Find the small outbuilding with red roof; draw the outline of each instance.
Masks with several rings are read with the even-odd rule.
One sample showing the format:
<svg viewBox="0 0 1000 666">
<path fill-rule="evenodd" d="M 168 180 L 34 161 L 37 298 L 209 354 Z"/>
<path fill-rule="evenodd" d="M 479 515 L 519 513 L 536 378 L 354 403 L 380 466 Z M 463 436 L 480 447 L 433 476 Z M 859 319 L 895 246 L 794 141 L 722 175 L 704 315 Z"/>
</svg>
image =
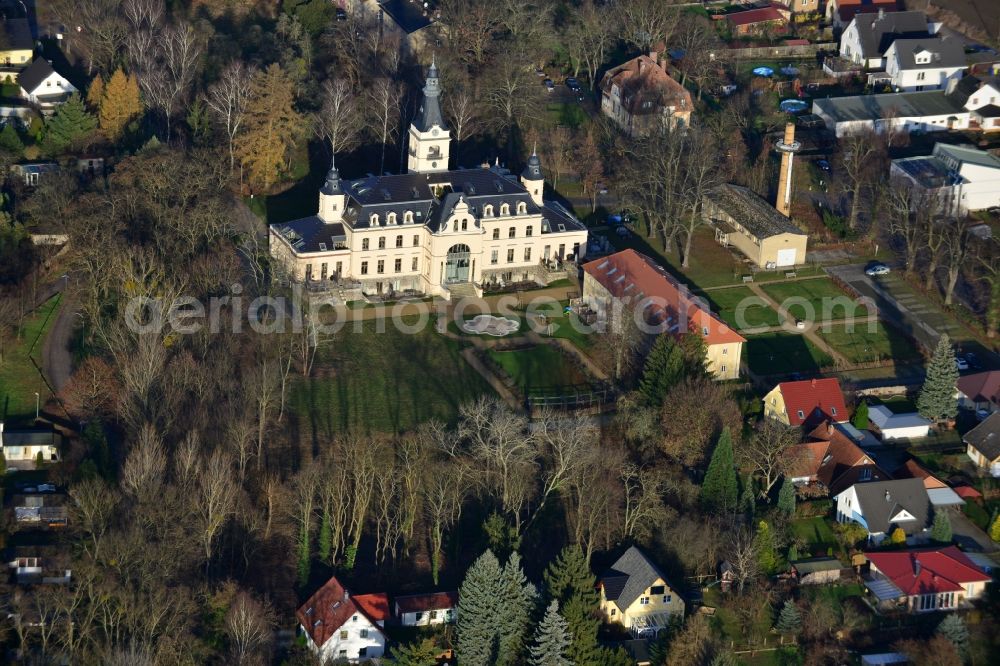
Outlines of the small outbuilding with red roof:
<svg viewBox="0 0 1000 666">
<path fill-rule="evenodd" d="M 689 290 L 649 257 L 629 249 L 584 264 L 583 301 L 598 314 L 598 318 L 612 326 L 618 325 L 613 319 L 614 303 L 626 305 L 622 312 L 641 320 L 649 333 L 667 333 L 678 336 L 688 332 L 701 337 L 706 347 L 706 370 L 718 380 L 739 378 L 742 350 L 746 339 L 714 315 L 705 300 L 691 294 Z"/>
<path fill-rule="evenodd" d="M 389 599 L 384 593 L 352 595 L 334 576 L 318 590 L 296 611 L 296 617 L 307 640 L 307 644 L 323 663 L 340 659 L 355 662 L 383 656 L 385 650 L 386 639 L 382 629 L 386 620 L 390 615 Z"/>
<path fill-rule="evenodd" d="M 849 418 L 842 391 L 838 380 L 834 378 L 781 382 L 764 397 L 764 415 L 788 425 L 810 427 L 826 421 L 841 423 L 847 422 Z"/>
<path fill-rule="evenodd" d="M 992 577 L 979 567 L 955 546 L 912 549 L 901 551 L 871 552 L 865 553 L 870 565 L 869 573 L 864 576 L 864 584 L 876 599 L 879 610 L 900 610 L 912 613 L 953 610 L 969 606 L 968 602 L 981 597 Z"/>
</svg>

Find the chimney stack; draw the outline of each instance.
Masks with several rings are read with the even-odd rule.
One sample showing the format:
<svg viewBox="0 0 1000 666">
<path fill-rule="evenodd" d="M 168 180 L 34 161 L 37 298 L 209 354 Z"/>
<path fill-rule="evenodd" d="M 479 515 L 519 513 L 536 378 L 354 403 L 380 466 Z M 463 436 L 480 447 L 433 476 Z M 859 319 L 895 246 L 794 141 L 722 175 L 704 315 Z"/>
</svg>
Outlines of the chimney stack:
<svg viewBox="0 0 1000 666">
<path fill-rule="evenodd" d="M 787 122 L 783 139 L 777 143 L 775 150 L 781 154 L 781 164 L 780 168 L 776 209 L 786 217 L 790 217 L 790 205 L 793 180 L 792 173 L 794 154 L 800 150 L 801 146 L 800 142 L 795 141 L 795 122 Z"/>
</svg>

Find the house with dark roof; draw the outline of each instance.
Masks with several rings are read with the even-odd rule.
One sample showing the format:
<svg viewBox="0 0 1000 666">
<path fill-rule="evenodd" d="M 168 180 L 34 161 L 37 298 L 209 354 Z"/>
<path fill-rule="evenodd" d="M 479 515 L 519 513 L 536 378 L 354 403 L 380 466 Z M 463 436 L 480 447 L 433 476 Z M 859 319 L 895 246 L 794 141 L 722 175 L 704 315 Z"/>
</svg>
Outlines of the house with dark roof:
<svg viewBox="0 0 1000 666">
<path fill-rule="evenodd" d="M 827 421 L 810 432 L 805 441 L 786 450 L 787 475 L 803 494 L 835 496 L 856 483 L 892 479 L 889 474 L 879 467 L 875 460 L 864 451 L 832 422 Z"/>
<path fill-rule="evenodd" d="M 385 650 L 386 639 L 383 628 L 390 615 L 389 599 L 384 593 L 354 595 L 338 581 L 337 577 L 331 577 L 329 581 L 317 590 L 295 613 L 308 646 L 317 656 L 321 663 L 343 660 L 353 663 L 383 656 Z"/>
<path fill-rule="evenodd" d="M 625 312 L 641 317 L 649 334 L 666 333 L 677 336 L 687 333 L 701 336 L 706 346 L 706 370 L 718 380 L 733 379 L 739 376 L 742 351 L 745 339 L 712 313 L 708 305 L 703 299 L 694 296 L 669 273 L 647 256 L 630 249 L 584 264 L 583 300 L 604 324 L 619 325 L 613 319 L 612 313 L 617 304 L 625 305 Z"/>
<path fill-rule="evenodd" d="M 447 591 L 422 594 L 403 595 L 394 597 L 395 616 L 402 626 L 428 626 L 454 622 L 459 599 L 458 591 Z"/>
<path fill-rule="evenodd" d="M 0 447 L 8 468 L 28 470 L 35 468 L 39 458 L 45 462 L 52 462 L 60 460 L 60 450 L 62 442 L 62 436 L 52 426 L 23 428 L 5 428 L 4 423 L 0 420 Z"/>
<path fill-rule="evenodd" d="M 19 74 L 18 81 L 21 97 L 31 103 L 40 106 L 43 111 L 52 110 L 57 106 L 65 102 L 77 89 L 65 76 L 57 72 L 49 61 L 40 57 L 34 60 L 31 65 Z"/>
<path fill-rule="evenodd" d="M 979 469 L 988 470 L 993 477 L 1000 477 L 1000 411 L 995 411 L 962 437 L 966 447 L 966 452 L 968 456 Z"/>
<path fill-rule="evenodd" d="M 637 637 L 655 637 L 659 631 L 669 626 L 672 617 L 683 617 L 685 607 L 684 601 L 662 572 L 639 548 L 632 546 L 606 571 L 599 577 L 600 607 L 608 622 L 622 625 Z"/>
<path fill-rule="evenodd" d="M 839 53 L 842 58 L 862 67 L 877 70 L 885 67 L 884 56 L 896 39 L 927 39 L 936 31 L 936 26 L 930 23 L 926 15 L 919 11 L 909 11 L 893 12 L 877 11 L 873 13 L 864 13 L 854 16 L 849 22 L 841 35 Z"/>
<path fill-rule="evenodd" d="M 2 23 L 2 29 L 0 29 L 0 66 L 7 68 L 22 68 L 28 65 L 31 61 L 34 49 L 34 43 L 28 18 L 21 18 L 0 16 Z"/>
<path fill-rule="evenodd" d="M 659 129 L 663 124 L 685 126 L 689 124 L 693 105 L 691 95 L 686 88 L 672 78 L 666 70 L 664 56 L 656 51 L 652 51 L 647 55 L 643 54 L 609 70 L 601 80 L 601 109 L 603 114 L 615 121 L 624 132 L 632 136 L 637 136 Z"/>
<path fill-rule="evenodd" d="M 948 89 L 949 98 L 960 104 L 969 112 L 969 129 L 977 130 L 985 132 L 1000 131 L 1000 77 L 992 75 L 968 74 L 956 82 L 952 82 Z"/>
<path fill-rule="evenodd" d="M 828 129 L 839 138 L 865 131 L 873 131 L 878 134 L 889 132 L 933 132 L 964 129 L 969 126 L 970 112 L 955 96 L 947 94 L 946 89 L 914 92 L 904 92 L 814 99 L 812 113 L 821 118 Z"/>
<path fill-rule="evenodd" d="M 825 421 L 844 423 L 850 419 L 839 382 L 836 378 L 823 378 L 778 383 L 764 398 L 764 415 L 791 426 L 813 427 Z"/>
<path fill-rule="evenodd" d="M 912 613 L 947 611 L 970 607 L 970 601 L 981 598 L 992 577 L 955 546 L 909 549 L 900 551 L 866 552 L 869 570 L 863 577 L 864 584 L 876 602 L 876 608 L 881 611 L 902 611 Z"/>
<path fill-rule="evenodd" d="M 983 418 L 994 412 L 1000 411 L 1000 370 L 994 370 L 964 375 L 959 378 L 956 384 L 959 404 L 960 408 L 974 411 Z"/>
<path fill-rule="evenodd" d="M 908 543 L 923 539 L 931 517 L 931 503 L 922 479 L 912 478 L 881 481 L 858 482 L 835 496 L 837 522 L 842 523 L 855 522 L 867 528 L 869 543 L 879 544 L 897 528 L 902 529 L 907 536 Z"/>
<path fill-rule="evenodd" d="M 407 174 L 372 175 L 352 181 L 344 181 L 333 163 L 319 192 L 318 213 L 300 219 L 269 226 L 270 252 L 289 278 L 319 289 L 351 284 L 359 292 L 349 300 L 421 294 L 442 296 L 447 299 L 480 296 L 488 285 L 542 284 L 567 276 L 568 265 L 580 259 L 587 246 L 587 228 L 559 202 L 544 198 L 544 174 L 538 154 L 532 155 L 518 178 L 499 166 L 449 170 L 450 131 L 441 110 L 441 88 L 435 63 L 428 70 L 421 106 L 408 132 Z"/>
<path fill-rule="evenodd" d="M 827 0 L 826 7 L 826 19 L 836 28 L 843 28 L 848 25 L 859 16 L 875 14 L 887 14 L 899 12 L 898 0 Z"/>
<path fill-rule="evenodd" d="M 818 557 L 790 562 L 790 568 L 797 581 L 801 585 L 827 584 L 836 582 L 840 579 L 841 565 L 838 559 L 833 557 Z"/>
<path fill-rule="evenodd" d="M 896 39 L 885 53 L 884 59 L 886 76 L 893 89 L 897 91 L 918 91 L 944 89 L 948 87 L 951 81 L 961 79 L 966 67 L 964 47 L 958 38 L 944 36 L 931 38 Z"/>
<path fill-rule="evenodd" d="M 769 203 L 748 188 L 732 184 L 723 184 L 709 191 L 703 199 L 702 215 L 715 230 L 716 240 L 722 245 L 735 247 L 754 264 L 761 268 L 789 267 L 805 264 L 806 259 L 808 235 Z"/>
</svg>

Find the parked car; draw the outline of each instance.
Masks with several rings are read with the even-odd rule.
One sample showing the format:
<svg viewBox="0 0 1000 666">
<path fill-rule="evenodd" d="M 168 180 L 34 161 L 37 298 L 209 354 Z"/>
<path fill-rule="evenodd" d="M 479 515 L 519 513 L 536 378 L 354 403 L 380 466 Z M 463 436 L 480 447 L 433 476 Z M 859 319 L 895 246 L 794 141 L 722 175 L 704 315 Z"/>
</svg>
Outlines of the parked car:
<svg viewBox="0 0 1000 666">
<path fill-rule="evenodd" d="M 956 366 L 959 371 L 965 371 L 969 369 L 969 366 L 966 360 L 962 356 L 957 356 L 955 360 Z"/>
<path fill-rule="evenodd" d="M 603 184 L 598 184 L 597 188 L 598 194 L 602 195 L 606 195 L 610 192 L 609 191 L 607 186 Z"/>
<path fill-rule="evenodd" d="M 828 173 L 832 172 L 832 167 L 829 161 L 824 159 L 816 160 L 816 166 L 821 170 Z"/>
<path fill-rule="evenodd" d="M 337 8 L 335 14 L 337 21 L 346 21 L 347 17 L 347 13 L 345 9 L 341 8 Z"/>
<path fill-rule="evenodd" d="M 553 92 L 554 88 L 554 83 L 549 77 L 543 80 L 543 84 L 549 93 Z"/>
<path fill-rule="evenodd" d="M 979 360 L 975 353 L 971 352 L 967 352 L 965 355 L 965 359 L 970 367 L 974 369 L 980 368 Z"/>
<path fill-rule="evenodd" d="M 976 417 L 978 421 L 983 421 L 990 416 L 990 412 L 987 408 L 980 408 L 976 410 Z"/>
<path fill-rule="evenodd" d="M 870 277 L 887 275 L 891 272 L 891 268 L 886 265 L 881 263 L 877 263 L 870 266 L 865 270 L 865 274 Z"/>
<path fill-rule="evenodd" d="M 565 85 L 572 91 L 576 93 L 580 93 L 582 91 L 582 87 L 577 79 L 573 77 L 569 77 L 565 79 Z"/>
<path fill-rule="evenodd" d="M 543 69 L 539 68 L 536 68 L 535 72 L 537 77 L 542 78 L 546 78 L 546 75 Z"/>
</svg>

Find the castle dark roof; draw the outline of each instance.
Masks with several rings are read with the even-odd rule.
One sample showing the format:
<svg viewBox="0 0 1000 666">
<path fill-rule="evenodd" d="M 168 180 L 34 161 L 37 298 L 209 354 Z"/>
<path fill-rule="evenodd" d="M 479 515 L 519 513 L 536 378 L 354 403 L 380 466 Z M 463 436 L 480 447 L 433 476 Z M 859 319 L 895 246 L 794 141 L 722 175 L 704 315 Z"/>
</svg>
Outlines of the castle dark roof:
<svg viewBox="0 0 1000 666">
<path fill-rule="evenodd" d="M 287 241 L 297 253 L 307 253 L 337 250 L 337 244 L 346 242 L 346 237 L 343 225 L 339 223 L 331 224 L 326 223 L 317 215 L 307 217 L 283 223 L 274 224 L 270 226 Z"/>
<path fill-rule="evenodd" d="M 440 86 L 436 65 L 433 61 L 427 73 L 427 77 L 423 91 L 424 99 L 416 117 L 413 122 L 414 127 L 421 132 L 425 132 L 436 126 L 442 129 L 447 129 L 440 106 Z"/>
<path fill-rule="evenodd" d="M 539 158 L 535 152 L 532 153 L 522 173 L 522 177 L 530 181 L 544 180 L 541 168 L 541 163 Z"/>
</svg>

